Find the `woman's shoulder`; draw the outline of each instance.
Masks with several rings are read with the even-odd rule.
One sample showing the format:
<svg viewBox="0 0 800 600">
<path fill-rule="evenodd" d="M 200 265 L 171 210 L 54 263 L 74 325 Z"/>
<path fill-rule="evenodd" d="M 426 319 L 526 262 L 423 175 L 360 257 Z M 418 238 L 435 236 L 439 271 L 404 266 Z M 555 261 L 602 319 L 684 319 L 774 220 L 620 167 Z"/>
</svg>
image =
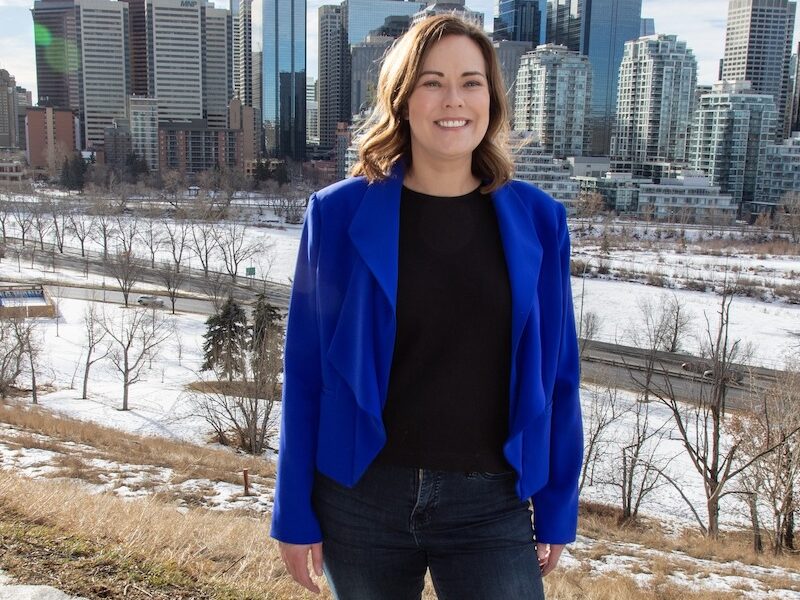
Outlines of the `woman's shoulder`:
<svg viewBox="0 0 800 600">
<path fill-rule="evenodd" d="M 341 180 L 316 191 L 313 195 L 317 202 L 324 204 L 336 203 L 349 198 L 360 198 L 364 193 L 368 185 L 366 178 L 362 176 L 351 177 Z"/>
<path fill-rule="evenodd" d="M 558 220 L 566 218 L 566 209 L 563 204 L 555 199 L 549 194 L 539 188 L 532 183 L 516 179 L 511 179 L 507 185 L 517 194 L 529 209 L 534 216 L 541 217 L 549 216 Z"/>
</svg>

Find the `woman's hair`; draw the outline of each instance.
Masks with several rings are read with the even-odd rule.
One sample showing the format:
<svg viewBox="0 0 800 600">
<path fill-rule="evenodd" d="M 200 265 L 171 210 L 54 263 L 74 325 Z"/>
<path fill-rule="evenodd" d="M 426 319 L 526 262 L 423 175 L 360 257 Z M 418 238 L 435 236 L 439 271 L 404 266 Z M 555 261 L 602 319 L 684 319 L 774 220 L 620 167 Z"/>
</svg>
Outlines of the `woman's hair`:
<svg viewBox="0 0 800 600">
<path fill-rule="evenodd" d="M 478 45 L 484 58 L 490 98 L 489 121 L 485 136 L 472 155 L 472 173 L 484 182 L 481 192 L 487 193 L 499 188 L 512 178 L 513 164 L 508 148 L 508 107 L 501 69 L 491 41 L 481 29 L 454 15 L 443 15 L 425 19 L 413 27 L 396 42 L 385 57 L 378 80 L 376 103 L 371 116 L 357 134 L 361 140 L 358 160 L 351 172 L 352 176 L 363 175 L 371 182 L 387 178 L 395 162 L 402 159 L 409 168 L 412 163 L 410 129 L 409 122 L 405 117 L 408 100 L 416 86 L 426 53 L 436 43 L 447 35 L 465 35 Z"/>
</svg>

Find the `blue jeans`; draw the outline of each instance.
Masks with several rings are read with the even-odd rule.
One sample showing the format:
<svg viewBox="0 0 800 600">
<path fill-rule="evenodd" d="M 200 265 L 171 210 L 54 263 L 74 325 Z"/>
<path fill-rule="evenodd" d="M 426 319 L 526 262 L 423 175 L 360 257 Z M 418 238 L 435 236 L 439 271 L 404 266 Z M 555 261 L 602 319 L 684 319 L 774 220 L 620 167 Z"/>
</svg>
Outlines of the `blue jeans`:
<svg viewBox="0 0 800 600">
<path fill-rule="evenodd" d="M 324 571 L 336 600 L 419 600 L 424 586 L 424 577 L 428 568 L 439 600 L 544 600 L 544 592 L 537 557 L 529 502 L 518 499 L 515 490 L 515 474 L 461 473 L 372 465 L 354 488 L 348 488 L 317 472 L 313 493 L 313 505 L 322 528 Z"/>
</svg>

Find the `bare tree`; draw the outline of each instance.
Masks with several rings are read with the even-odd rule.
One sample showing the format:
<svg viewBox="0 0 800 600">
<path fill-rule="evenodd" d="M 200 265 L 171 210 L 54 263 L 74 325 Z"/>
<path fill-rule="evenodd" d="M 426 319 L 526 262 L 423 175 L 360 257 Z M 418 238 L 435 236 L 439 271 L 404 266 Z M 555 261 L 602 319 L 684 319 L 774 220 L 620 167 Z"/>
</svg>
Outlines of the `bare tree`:
<svg viewBox="0 0 800 600">
<path fill-rule="evenodd" d="M 135 242 L 138 237 L 138 229 L 139 225 L 137 217 L 115 217 L 115 240 L 120 244 L 122 253 L 133 255 L 134 251 L 133 247 Z"/>
<path fill-rule="evenodd" d="M 175 306 L 177 297 L 179 290 L 183 283 L 185 278 L 183 273 L 178 271 L 175 265 L 169 262 L 162 263 L 158 273 L 160 279 L 167 289 L 167 293 L 171 303 L 171 313 L 175 315 Z"/>
<path fill-rule="evenodd" d="M 31 210 L 31 216 L 36 233 L 37 231 L 41 251 L 44 251 L 44 242 L 52 227 L 52 223 L 45 207 L 39 203 L 33 203 Z"/>
<path fill-rule="evenodd" d="M 26 369 L 29 373 L 31 378 L 32 404 L 38 404 L 38 396 L 36 376 L 37 369 L 42 348 L 42 344 L 38 337 L 37 324 L 35 320 L 28 318 L 12 318 L 10 320 L 18 351 L 27 359 L 20 374 Z"/>
<path fill-rule="evenodd" d="M 209 267 L 212 255 L 219 247 L 217 235 L 215 233 L 216 225 L 206 222 L 196 222 L 191 224 L 191 237 L 189 241 L 190 249 L 195 256 L 199 259 L 205 276 L 208 277 L 209 271 Z"/>
<path fill-rule="evenodd" d="M 148 249 L 150 254 L 150 259 L 151 268 L 155 268 L 156 255 L 160 249 L 164 246 L 165 238 L 164 234 L 161 228 L 154 219 L 148 218 L 143 220 L 143 224 L 139 229 L 138 236 L 144 243 Z"/>
<path fill-rule="evenodd" d="M 2 232 L 3 242 L 6 242 L 7 238 L 7 225 L 10 221 L 13 212 L 12 207 L 12 203 L 4 198 L 0 200 L 0 234 Z"/>
<path fill-rule="evenodd" d="M 132 289 L 141 279 L 143 271 L 140 259 L 130 252 L 118 251 L 105 262 L 108 271 L 117 282 L 124 299 L 124 304 L 127 308 L 130 293 Z"/>
<path fill-rule="evenodd" d="M 111 341 L 109 356 L 112 364 L 122 377 L 123 386 L 122 411 L 128 411 L 129 387 L 140 381 L 144 371 L 145 364 L 157 354 L 159 347 L 170 335 L 169 323 L 161 312 L 144 308 L 136 308 L 132 310 L 119 310 L 115 316 L 103 314 L 101 325 Z"/>
<path fill-rule="evenodd" d="M 736 439 L 742 439 L 741 450 L 737 463 L 745 462 L 778 443 L 777 449 L 761 456 L 742 475 L 739 481 L 743 492 L 747 498 L 754 534 L 754 547 L 758 549 L 760 545 L 760 523 L 766 522 L 771 524 L 770 533 L 773 553 L 778 554 L 786 550 L 794 551 L 794 516 L 798 508 L 795 491 L 800 479 L 800 440 L 797 434 L 800 424 L 800 369 L 793 365 L 780 375 L 774 385 L 764 392 L 755 395 L 749 409 L 736 414 L 732 417 L 731 430 Z M 759 514 L 759 502 L 768 508 L 768 517 L 762 518 Z"/>
<path fill-rule="evenodd" d="M 707 371 L 708 383 L 702 386 L 699 396 L 694 403 L 688 406 L 679 402 L 673 389 L 668 374 L 664 372 L 663 385 L 653 385 L 649 392 L 670 409 L 678 436 L 695 469 L 703 481 L 706 499 L 706 520 L 704 524 L 681 488 L 680 483 L 662 471 L 663 476 L 672 484 L 694 512 L 703 533 L 715 539 L 719 534 L 720 500 L 731 491 L 725 491 L 732 480 L 745 471 L 756 461 L 777 449 L 781 443 L 775 443 L 753 456 L 737 462 L 743 440 L 723 437 L 729 386 L 738 379 L 737 372 L 740 367 L 735 363 L 746 360 L 747 354 L 739 339 L 731 340 L 729 336 L 730 310 L 736 286 L 725 280 L 723 284 L 717 325 L 713 327 L 706 314 L 706 328 L 704 333 L 703 354 L 710 367 Z"/>
<path fill-rule="evenodd" d="M 231 382 L 206 382 L 207 392 L 193 392 L 190 397 L 196 411 L 211 427 L 219 443 L 226 445 L 234 443 L 247 452 L 258 455 L 266 449 L 275 427 L 272 414 L 275 403 L 279 398 L 282 367 L 282 336 L 276 331 L 274 336 L 259 350 L 250 349 L 242 359 L 244 367 L 243 373 Z"/>
<path fill-rule="evenodd" d="M 180 220 L 175 222 L 169 222 L 165 223 L 166 236 L 169 249 L 171 253 L 176 270 L 179 272 L 181 266 L 183 254 L 187 247 L 190 236 L 191 226 L 186 220 Z"/>
<path fill-rule="evenodd" d="M 240 264 L 253 256 L 262 251 L 261 244 L 248 242 L 246 236 L 246 226 L 237 222 L 231 222 L 217 231 L 217 239 L 220 250 L 222 254 L 225 269 L 234 283 L 236 283 Z"/>
<path fill-rule="evenodd" d="M 108 356 L 110 348 L 101 346 L 100 345 L 104 340 L 106 336 L 106 331 L 103 326 L 102 321 L 102 316 L 99 312 L 96 304 L 92 303 L 84 310 L 84 320 L 86 331 L 87 354 L 85 364 L 81 399 L 87 399 L 88 395 L 88 391 L 89 375 L 92 365 Z M 99 348 L 99 353 L 95 353 Z"/>
<path fill-rule="evenodd" d="M 115 227 L 116 223 L 112 215 L 102 212 L 94 218 L 94 227 L 92 231 L 95 240 L 102 244 L 103 252 L 103 259 L 107 260 L 109 256 L 109 242 L 116 233 Z"/>
<path fill-rule="evenodd" d="M 219 312 L 222 306 L 228 298 L 232 296 L 233 290 L 228 278 L 224 274 L 217 272 L 210 272 L 208 276 L 201 284 L 203 290 L 212 303 L 215 312 Z"/>
<path fill-rule="evenodd" d="M 587 410 L 583 417 L 585 437 L 584 446 L 584 458 L 579 486 L 581 492 L 586 484 L 593 485 L 598 465 L 603 463 L 607 458 L 607 450 L 610 443 L 608 436 L 609 430 L 620 418 L 624 412 L 619 399 L 618 388 L 611 384 L 600 387 L 593 387 L 590 391 L 590 397 Z"/>
<path fill-rule="evenodd" d="M 33 217 L 31 213 L 27 208 L 23 202 L 15 202 L 13 208 L 13 215 L 16 226 L 20 233 L 21 242 L 24 248 L 27 236 L 33 226 Z"/>
<path fill-rule="evenodd" d="M 94 219 L 90 216 L 77 213 L 77 209 L 73 208 L 69 215 L 69 229 L 75 236 L 79 240 L 82 258 L 86 256 L 85 251 L 85 246 L 86 240 L 92 236 L 95 230 Z"/>
<path fill-rule="evenodd" d="M 60 253 L 63 254 L 66 239 L 69 229 L 69 208 L 61 203 L 49 203 L 48 207 L 50 217 L 52 221 L 52 227 L 56 245 Z"/>
<path fill-rule="evenodd" d="M 796 191 L 792 191 L 786 193 L 781 200 L 777 219 L 781 227 L 788 232 L 793 243 L 800 243 L 800 192 Z"/>
<path fill-rule="evenodd" d="M 13 319 L 0 319 L 0 398 L 6 398 L 13 388 L 18 378 L 24 372 L 25 347 L 20 342 L 15 330 Z"/>
<path fill-rule="evenodd" d="M 619 454 L 612 462 L 610 484 L 619 488 L 623 521 L 637 518 L 640 507 L 645 498 L 667 482 L 661 477 L 671 459 L 659 456 L 658 449 L 660 443 L 669 430 L 667 421 L 659 426 L 652 425 L 650 418 L 651 403 L 643 401 L 640 395 L 634 403 L 630 412 L 633 418 L 633 425 L 628 428 L 619 443 Z"/>
</svg>

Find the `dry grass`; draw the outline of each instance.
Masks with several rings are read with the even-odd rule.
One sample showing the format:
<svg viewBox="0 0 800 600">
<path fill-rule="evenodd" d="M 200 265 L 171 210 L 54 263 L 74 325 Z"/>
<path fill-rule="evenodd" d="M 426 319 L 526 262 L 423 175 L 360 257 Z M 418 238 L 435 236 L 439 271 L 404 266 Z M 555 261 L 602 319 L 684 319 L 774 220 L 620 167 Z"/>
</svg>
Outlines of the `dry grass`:
<svg viewBox="0 0 800 600">
<path fill-rule="evenodd" d="M 87 598 L 184 599 L 315 599 L 291 581 L 280 562 L 277 544 L 268 537 L 268 516 L 257 516 L 249 511 L 212 511 L 201 508 L 202 494 L 197 489 L 178 494 L 163 491 L 135 501 L 121 499 L 113 493 L 91 494 L 78 483 L 61 480 L 32 480 L 0 470 L 0 566 L 22 582 L 47 583 Z M 549 600 L 718 600 L 738 597 L 739 593 L 692 592 L 669 579 L 676 570 L 700 579 L 711 572 L 681 556 L 655 555 L 626 548 L 626 554 L 635 558 L 629 572 L 598 573 L 587 562 L 602 559 L 619 551 L 617 543 L 634 544 L 667 552 L 680 551 L 692 557 L 800 570 L 800 557 L 790 556 L 753 555 L 747 534 L 725 533 L 720 541 L 709 540 L 690 530 L 678 537 L 667 535 L 656 521 L 640 519 L 620 525 L 619 511 L 609 506 L 587 503 L 581 506 L 580 533 L 599 541 L 572 554 L 585 562 L 581 568 L 555 571 L 544 580 Z M 35 442 L 61 454 L 53 463 L 60 468 L 58 475 L 90 481 L 100 475 L 75 452 L 64 452 L 63 440 L 77 442 L 96 448 L 101 453 L 125 457 L 125 462 L 147 463 L 146 457 L 157 454 L 159 466 L 177 467 L 194 457 L 195 466 L 213 472 L 235 472 L 259 459 L 247 459 L 225 452 L 157 439 L 143 439 L 90 424 L 57 418 L 42 412 L 2 406 L 0 419 L 28 429 L 28 433 L 14 437 L 16 444 Z M 758 578 L 767 587 L 797 590 L 799 586 L 787 577 L 765 575 Z M 646 589 L 638 586 L 633 578 L 637 574 L 647 579 Z M 428 600 L 436 598 L 429 581 L 423 597 Z M 35 437 L 34 432 L 58 437 L 51 442 Z M 720 564 L 720 571 L 729 575 L 733 569 Z M 189 511 L 175 510 L 179 499 Z M 742 568 L 740 575 L 754 576 Z M 159 450 L 146 448 L 152 442 Z M 145 479 L 141 489 L 149 489 Z"/>
<path fill-rule="evenodd" d="M 33 445 L 27 447 L 41 447 L 60 452 L 66 452 L 58 441 L 68 441 L 92 446 L 106 459 L 123 463 L 159 466 L 173 469 L 177 481 L 198 478 L 204 478 L 237 484 L 241 482 L 241 471 L 247 467 L 254 482 L 259 478 L 274 479 L 274 465 L 257 457 L 238 455 L 230 451 L 213 449 L 157 437 L 146 438 L 88 422 L 58 417 L 49 412 L 32 407 L 23 407 L 13 404 L 0 404 L 0 421 L 29 432 L 36 432 L 57 440 L 49 442 L 37 440 L 32 435 L 25 439 Z M 20 437 L 11 440 L 20 443 Z"/>
</svg>

